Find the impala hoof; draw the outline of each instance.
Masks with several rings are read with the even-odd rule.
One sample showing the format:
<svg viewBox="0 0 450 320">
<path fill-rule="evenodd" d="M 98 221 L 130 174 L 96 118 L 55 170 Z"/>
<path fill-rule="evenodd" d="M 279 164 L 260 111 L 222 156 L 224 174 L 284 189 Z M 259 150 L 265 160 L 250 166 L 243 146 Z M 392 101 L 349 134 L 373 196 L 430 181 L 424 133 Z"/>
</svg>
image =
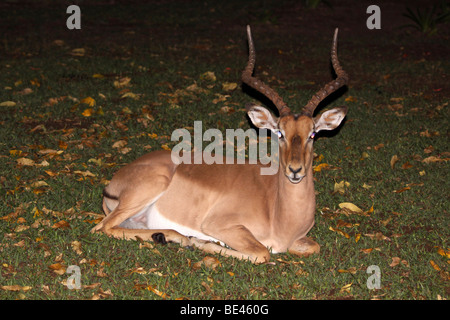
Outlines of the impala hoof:
<svg viewBox="0 0 450 320">
<path fill-rule="evenodd" d="M 153 241 L 158 244 L 165 244 L 163 245 L 167 244 L 167 242 L 164 234 L 162 233 L 155 233 L 151 236 L 153 240 Z"/>
</svg>

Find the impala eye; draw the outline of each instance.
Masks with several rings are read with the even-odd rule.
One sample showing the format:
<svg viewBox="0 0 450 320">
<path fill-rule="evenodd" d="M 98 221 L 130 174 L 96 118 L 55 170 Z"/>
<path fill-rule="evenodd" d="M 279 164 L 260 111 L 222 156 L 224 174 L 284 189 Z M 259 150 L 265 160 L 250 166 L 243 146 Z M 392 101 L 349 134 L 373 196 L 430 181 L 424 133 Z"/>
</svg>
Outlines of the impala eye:
<svg viewBox="0 0 450 320">
<path fill-rule="evenodd" d="M 316 134 L 316 132 L 313 132 L 310 136 L 309 138 L 312 140 L 313 140 Z"/>
<path fill-rule="evenodd" d="M 282 139 L 283 137 L 283 135 L 281 131 L 279 130 L 276 132 L 279 139 Z"/>
</svg>

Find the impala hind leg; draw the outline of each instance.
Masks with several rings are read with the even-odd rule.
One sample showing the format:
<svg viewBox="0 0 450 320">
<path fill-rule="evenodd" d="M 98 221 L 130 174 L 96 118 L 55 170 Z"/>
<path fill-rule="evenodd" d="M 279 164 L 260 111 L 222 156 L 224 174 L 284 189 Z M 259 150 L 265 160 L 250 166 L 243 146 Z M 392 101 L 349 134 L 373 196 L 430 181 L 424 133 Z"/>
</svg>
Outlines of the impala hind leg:
<svg viewBox="0 0 450 320">
<path fill-rule="evenodd" d="M 307 257 L 320 251 L 320 245 L 316 242 L 308 237 L 304 237 L 304 238 L 296 240 L 293 244 L 288 250 L 288 252 L 302 257 Z"/>
</svg>

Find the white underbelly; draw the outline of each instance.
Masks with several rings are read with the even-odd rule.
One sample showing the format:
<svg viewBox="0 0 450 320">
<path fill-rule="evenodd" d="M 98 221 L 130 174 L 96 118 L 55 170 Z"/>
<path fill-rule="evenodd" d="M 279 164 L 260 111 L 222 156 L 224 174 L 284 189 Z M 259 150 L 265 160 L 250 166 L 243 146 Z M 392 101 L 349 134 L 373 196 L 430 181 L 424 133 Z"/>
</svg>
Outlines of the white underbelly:
<svg viewBox="0 0 450 320">
<path fill-rule="evenodd" d="M 205 234 L 202 232 L 183 225 L 173 221 L 162 215 L 162 213 L 158 210 L 157 205 L 152 205 L 146 213 L 147 215 L 146 223 L 147 229 L 171 229 L 176 231 L 185 236 L 189 237 L 193 237 L 204 240 L 217 242 L 218 240 Z"/>
</svg>

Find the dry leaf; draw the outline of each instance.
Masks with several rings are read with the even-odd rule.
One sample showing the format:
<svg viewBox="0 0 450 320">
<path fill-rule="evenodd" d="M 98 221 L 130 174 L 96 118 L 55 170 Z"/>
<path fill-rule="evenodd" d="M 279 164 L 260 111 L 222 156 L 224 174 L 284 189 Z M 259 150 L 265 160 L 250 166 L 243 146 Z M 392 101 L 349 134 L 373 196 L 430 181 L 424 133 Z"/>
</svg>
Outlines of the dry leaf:
<svg viewBox="0 0 450 320">
<path fill-rule="evenodd" d="M 115 142 L 112 146 L 112 148 L 122 148 L 128 144 L 126 140 L 119 140 Z"/>
<path fill-rule="evenodd" d="M 81 243 L 78 241 L 72 241 L 71 244 L 72 249 L 79 255 L 83 254 L 82 253 L 81 247 Z"/>
<path fill-rule="evenodd" d="M 356 267 L 352 267 L 348 269 L 339 269 L 338 272 L 341 273 L 347 273 L 356 274 Z"/>
<path fill-rule="evenodd" d="M 30 226 L 24 225 L 20 225 L 18 226 L 13 230 L 16 232 L 21 232 L 26 230 L 30 228 Z"/>
<path fill-rule="evenodd" d="M 399 159 L 397 155 L 396 155 L 392 156 L 392 157 L 390 161 L 390 165 L 393 170 L 395 165 L 399 160 Z"/>
<path fill-rule="evenodd" d="M 202 265 L 203 265 L 208 268 L 212 268 L 214 270 L 219 266 L 221 266 L 221 264 L 219 260 L 213 257 L 209 256 L 207 256 L 200 261 L 193 264 L 193 269 L 196 270 L 200 269 Z"/>
<path fill-rule="evenodd" d="M 389 237 L 385 236 L 380 232 L 378 232 L 374 234 L 364 234 L 364 236 L 366 236 L 372 239 L 377 240 L 384 240 L 391 241 L 391 239 Z"/>
<path fill-rule="evenodd" d="M 63 220 L 59 221 L 52 226 L 50 227 L 54 229 L 65 228 L 69 228 L 70 226 L 70 225 L 67 221 Z"/>
<path fill-rule="evenodd" d="M 450 159 L 446 158 L 442 158 L 444 159 L 435 156 L 432 156 L 428 157 L 422 160 L 423 163 L 427 163 L 428 165 L 428 163 L 439 162 L 446 162 Z"/>
<path fill-rule="evenodd" d="M 31 159 L 25 158 L 20 158 L 16 160 L 19 165 L 28 166 L 33 166 L 35 165 L 35 161 Z"/>
<path fill-rule="evenodd" d="M 350 235 L 343 231 L 339 229 L 335 228 L 334 228 L 330 226 L 329 229 L 330 230 L 336 232 L 341 235 L 348 239 L 349 237 L 350 239 Z"/>
<path fill-rule="evenodd" d="M 83 99 L 79 102 L 86 104 L 91 107 L 95 106 L 96 104 L 96 100 L 91 97 L 87 97 Z"/>
<path fill-rule="evenodd" d="M 16 106 L 16 102 L 10 101 L 5 101 L 0 103 L 0 107 L 12 107 Z"/>
<path fill-rule="evenodd" d="M 435 269 L 436 271 L 440 271 L 442 269 L 432 260 L 430 260 L 430 263 L 434 270 Z"/>
<path fill-rule="evenodd" d="M 318 165 L 313 167 L 314 172 L 319 172 L 323 169 L 329 167 L 329 164 L 325 163 L 322 163 Z"/>
<path fill-rule="evenodd" d="M 350 185 L 350 183 L 346 181 L 343 180 L 338 183 L 335 183 L 334 186 L 334 193 L 338 193 L 343 194 L 345 193 L 345 187 L 349 187 Z"/>
<path fill-rule="evenodd" d="M 237 83 L 231 82 L 232 83 L 228 82 L 226 82 L 222 84 L 222 90 L 225 91 L 231 91 L 236 89 L 237 87 Z"/>
<path fill-rule="evenodd" d="M 442 256 L 446 257 L 446 258 L 450 259 L 450 249 L 444 250 L 443 248 L 437 247 L 438 249 L 437 248 L 437 253 L 441 255 Z"/>
<path fill-rule="evenodd" d="M 208 71 L 199 76 L 203 80 L 216 81 L 217 78 L 216 77 L 214 73 L 215 72 Z"/>
<path fill-rule="evenodd" d="M 83 48 L 76 48 L 72 50 L 70 54 L 74 56 L 84 56 L 85 54 L 85 49 Z"/>
<path fill-rule="evenodd" d="M 363 210 L 358 207 L 352 203 L 346 202 L 342 203 L 340 203 L 339 206 L 342 210 L 344 208 L 356 213 L 363 213 Z"/>
<path fill-rule="evenodd" d="M 54 272 L 59 275 L 62 275 L 66 273 L 66 267 L 58 262 L 58 263 L 53 264 L 48 267 L 50 269 Z"/>
<path fill-rule="evenodd" d="M 32 289 L 32 287 L 30 286 L 11 285 L 10 285 L 8 286 L 0 286 L 0 289 L 7 291 L 22 291 L 26 292 Z"/>
<path fill-rule="evenodd" d="M 409 187 L 404 187 L 404 188 L 397 190 L 392 191 L 395 193 L 402 193 L 403 192 L 412 189 Z"/>
<path fill-rule="evenodd" d="M 148 286 L 147 288 L 146 286 L 146 289 L 154 293 L 164 299 L 165 299 L 170 297 L 165 293 L 160 291 L 152 286 Z"/>
</svg>

